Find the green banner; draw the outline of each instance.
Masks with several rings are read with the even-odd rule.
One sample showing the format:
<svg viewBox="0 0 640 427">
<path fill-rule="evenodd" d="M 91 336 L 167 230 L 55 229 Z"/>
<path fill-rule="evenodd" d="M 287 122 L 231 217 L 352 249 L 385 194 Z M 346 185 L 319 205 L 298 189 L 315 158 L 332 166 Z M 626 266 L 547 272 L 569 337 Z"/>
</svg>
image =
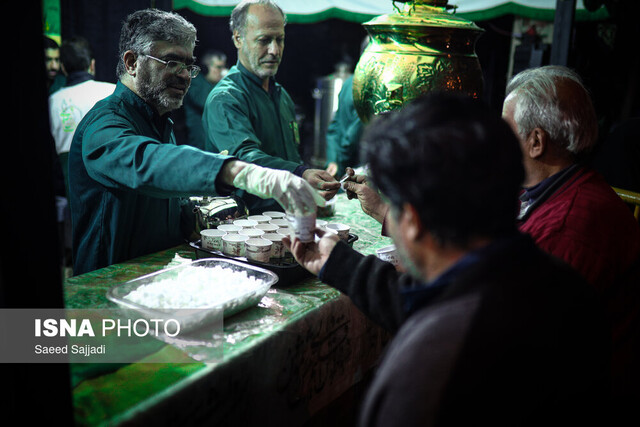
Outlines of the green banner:
<svg viewBox="0 0 640 427">
<path fill-rule="evenodd" d="M 43 34 L 54 40 L 59 44 L 61 43 L 61 33 L 60 4 L 60 0 L 42 0 L 43 26 Z"/>
</svg>

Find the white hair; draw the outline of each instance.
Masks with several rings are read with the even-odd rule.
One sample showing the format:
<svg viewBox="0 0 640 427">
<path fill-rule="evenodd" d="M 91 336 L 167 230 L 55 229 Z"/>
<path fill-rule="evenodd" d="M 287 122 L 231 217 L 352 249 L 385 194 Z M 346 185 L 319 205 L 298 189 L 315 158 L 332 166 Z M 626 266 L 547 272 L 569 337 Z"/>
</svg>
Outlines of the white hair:
<svg viewBox="0 0 640 427">
<path fill-rule="evenodd" d="M 558 66 L 545 66 L 537 68 L 527 69 L 514 76 L 507 85 L 506 97 L 515 96 L 514 112 L 513 117 L 521 137 L 525 138 L 536 128 L 540 128 L 547 132 L 552 143 L 556 144 L 575 155 L 585 153 L 595 146 L 597 138 L 597 122 L 594 108 L 589 95 L 578 74 L 566 67 Z M 560 99 L 558 95 L 558 85 L 567 79 L 578 85 L 583 93 L 580 100 L 572 100 Z"/>
</svg>

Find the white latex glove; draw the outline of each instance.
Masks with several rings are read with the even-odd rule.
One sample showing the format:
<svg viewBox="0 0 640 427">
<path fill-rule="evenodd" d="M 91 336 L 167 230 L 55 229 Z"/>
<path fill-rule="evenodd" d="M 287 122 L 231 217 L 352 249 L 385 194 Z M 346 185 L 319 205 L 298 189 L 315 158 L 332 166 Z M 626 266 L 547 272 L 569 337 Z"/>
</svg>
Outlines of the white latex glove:
<svg viewBox="0 0 640 427">
<path fill-rule="evenodd" d="M 325 199 L 305 180 L 287 171 L 266 168 L 251 164 L 247 164 L 235 177 L 233 181 L 233 186 L 264 199 L 273 198 L 284 208 L 286 212 L 306 212 L 315 211 L 317 206 L 325 206 Z"/>
</svg>

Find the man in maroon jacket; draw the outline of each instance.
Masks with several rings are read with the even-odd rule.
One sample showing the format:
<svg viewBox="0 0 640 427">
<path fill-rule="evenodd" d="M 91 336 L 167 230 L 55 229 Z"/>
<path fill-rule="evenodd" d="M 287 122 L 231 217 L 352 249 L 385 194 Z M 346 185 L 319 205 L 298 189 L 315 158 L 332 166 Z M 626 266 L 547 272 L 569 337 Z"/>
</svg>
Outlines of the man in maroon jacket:
<svg viewBox="0 0 640 427">
<path fill-rule="evenodd" d="M 637 326 L 640 309 L 640 267 L 640 227 L 627 207 L 600 174 L 581 163 L 597 141 L 597 119 L 591 100 L 578 75 L 565 67 L 547 66 L 522 71 L 509 82 L 502 117 L 510 124 L 520 141 L 526 174 L 521 200 L 519 228 L 533 237 L 539 247 L 573 266 L 597 291 L 607 308 L 613 329 L 613 366 L 614 390 L 628 398 L 639 385 L 632 378 L 638 378 L 638 349 Z"/>
</svg>

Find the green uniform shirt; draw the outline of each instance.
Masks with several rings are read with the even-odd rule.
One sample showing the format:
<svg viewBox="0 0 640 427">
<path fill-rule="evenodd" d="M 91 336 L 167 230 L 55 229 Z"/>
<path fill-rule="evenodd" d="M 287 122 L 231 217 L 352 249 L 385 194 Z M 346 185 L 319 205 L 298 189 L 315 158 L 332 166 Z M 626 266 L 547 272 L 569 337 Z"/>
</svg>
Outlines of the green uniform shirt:
<svg viewBox="0 0 640 427">
<path fill-rule="evenodd" d="M 161 117 L 139 97 L 119 81 L 112 95 L 97 103 L 81 121 L 74 135 L 69 156 L 70 207 L 72 223 L 74 274 L 79 274 L 173 246 L 182 243 L 193 229 L 194 223 L 193 213 L 186 218 L 183 212 L 188 196 L 216 195 L 217 190 L 224 191 L 220 186 L 216 187 L 216 178 L 228 157 L 202 151 L 187 145 L 176 145 L 172 121 L 166 116 Z"/>
<path fill-rule="evenodd" d="M 213 152 L 228 150 L 228 154 L 247 162 L 270 168 L 285 170 L 301 175 L 304 170 L 299 152 L 299 136 L 295 113 L 295 106 L 290 96 L 283 87 L 271 79 L 268 94 L 262 87 L 262 81 L 238 62 L 216 86 L 210 93 L 205 105 L 203 117 L 203 125 L 207 139 L 206 150 Z M 248 194 L 240 194 L 245 201 L 250 212 L 257 213 L 268 210 L 283 210 L 274 200 L 263 200 Z"/>
<path fill-rule="evenodd" d="M 345 172 L 346 167 L 360 167 L 362 163 L 360 159 L 359 144 L 363 129 L 363 125 L 359 117 L 355 108 L 353 97 L 353 74 L 345 80 L 339 93 L 338 106 L 335 115 L 328 127 L 326 137 L 326 150 L 327 164 L 334 161 L 338 166 L 338 176 L 342 176 Z"/>
<path fill-rule="evenodd" d="M 197 148 L 205 149 L 205 135 L 202 123 L 202 116 L 205 103 L 210 92 L 215 85 L 209 82 L 204 75 L 200 74 L 191 80 L 191 84 L 183 102 L 185 117 L 185 122 L 187 130 L 188 144 Z"/>
</svg>

